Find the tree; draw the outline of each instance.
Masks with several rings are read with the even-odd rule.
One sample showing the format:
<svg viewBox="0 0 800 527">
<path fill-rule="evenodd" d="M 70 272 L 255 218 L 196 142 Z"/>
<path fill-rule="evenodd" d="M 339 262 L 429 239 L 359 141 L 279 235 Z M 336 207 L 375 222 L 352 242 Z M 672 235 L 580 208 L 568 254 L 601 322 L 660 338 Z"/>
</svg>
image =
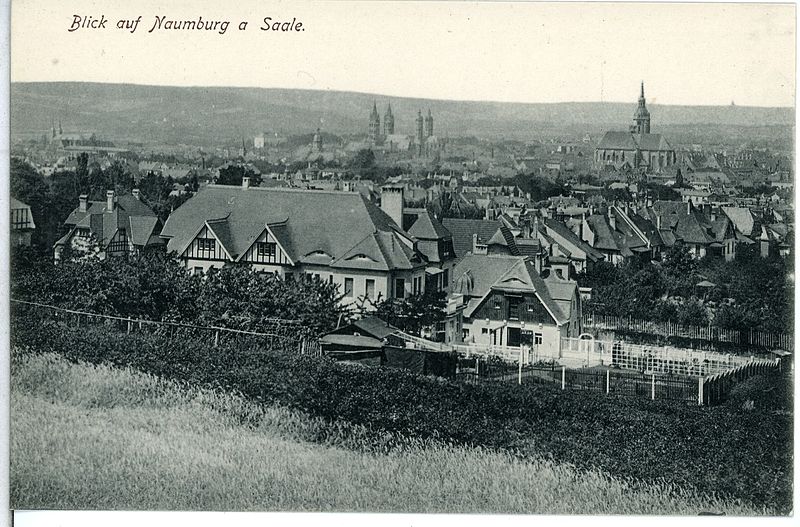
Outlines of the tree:
<svg viewBox="0 0 800 527">
<path fill-rule="evenodd" d="M 442 291 L 427 290 L 423 293 L 402 299 L 393 298 L 377 301 L 368 306 L 374 310 L 362 308 L 362 315 L 370 314 L 375 315 L 394 327 L 415 335 L 421 335 L 423 329 L 434 326 L 445 319 L 446 293 Z"/>
<path fill-rule="evenodd" d="M 262 177 L 248 167 L 241 165 L 229 165 L 219 169 L 219 175 L 216 181 L 217 184 L 224 185 L 228 185 L 241 186 L 244 177 L 250 177 L 250 185 L 255 187 L 260 185 L 261 179 Z"/>
</svg>

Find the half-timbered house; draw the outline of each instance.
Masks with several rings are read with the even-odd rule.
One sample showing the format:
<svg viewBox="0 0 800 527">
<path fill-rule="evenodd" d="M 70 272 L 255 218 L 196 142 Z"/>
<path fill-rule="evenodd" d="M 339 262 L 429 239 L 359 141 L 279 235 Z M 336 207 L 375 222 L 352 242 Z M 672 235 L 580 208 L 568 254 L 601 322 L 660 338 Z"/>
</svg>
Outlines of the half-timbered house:
<svg viewBox="0 0 800 527">
<path fill-rule="evenodd" d="M 171 214 L 160 235 L 167 241 L 167 252 L 175 252 L 189 270 L 199 273 L 229 265 L 248 265 L 257 271 L 273 273 L 290 280 L 319 280 L 337 284 L 345 305 L 360 302 L 368 306 L 375 301 L 388 298 L 401 298 L 424 292 L 427 260 L 417 247 L 417 240 L 406 232 L 385 212 L 364 198 L 361 193 L 251 187 L 245 177 L 242 186 L 208 185 Z"/>
</svg>

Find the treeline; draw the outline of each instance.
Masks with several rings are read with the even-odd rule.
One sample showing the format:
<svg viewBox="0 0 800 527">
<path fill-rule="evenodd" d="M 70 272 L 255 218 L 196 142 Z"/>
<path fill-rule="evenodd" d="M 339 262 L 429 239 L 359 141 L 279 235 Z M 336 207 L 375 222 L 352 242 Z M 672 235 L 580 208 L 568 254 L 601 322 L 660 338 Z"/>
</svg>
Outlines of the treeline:
<svg viewBox="0 0 800 527">
<path fill-rule="evenodd" d="M 760 256 L 758 245 L 737 246 L 736 258 L 730 262 L 710 257 L 695 260 L 683 244 L 677 243 L 665 255 L 662 262 L 647 262 L 634 258 L 627 259 L 617 267 L 605 262 L 595 266 L 591 272 L 580 274 L 577 279 L 582 286 L 592 287 L 592 300 L 584 305 L 584 310 L 609 315 L 703 326 L 708 324 L 727 329 L 791 332 L 793 327 L 793 266 L 791 261 L 775 256 L 765 259 Z"/>
</svg>

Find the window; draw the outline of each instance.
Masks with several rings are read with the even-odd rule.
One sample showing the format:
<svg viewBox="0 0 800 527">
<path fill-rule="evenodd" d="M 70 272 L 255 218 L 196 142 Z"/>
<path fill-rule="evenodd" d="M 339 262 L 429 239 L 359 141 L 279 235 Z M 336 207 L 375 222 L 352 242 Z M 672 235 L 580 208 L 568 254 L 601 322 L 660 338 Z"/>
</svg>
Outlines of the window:
<svg viewBox="0 0 800 527">
<path fill-rule="evenodd" d="M 366 279 L 366 286 L 365 288 L 366 292 L 365 294 L 366 298 L 371 299 L 375 298 L 375 280 L 373 279 Z"/>
<path fill-rule="evenodd" d="M 423 278 L 421 277 L 414 277 L 413 279 L 412 294 L 417 295 L 421 293 L 422 291 L 422 282 Z"/>
<path fill-rule="evenodd" d="M 543 341 L 542 334 L 540 333 L 535 333 L 534 336 L 534 344 L 538 346 L 539 345 L 541 345 Z"/>
<path fill-rule="evenodd" d="M 193 274 L 196 275 L 202 275 L 203 273 L 203 268 L 201 267 L 194 267 L 193 270 Z"/>
<path fill-rule="evenodd" d="M 395 297 L 401 299 L 405 297 L 405 280 L 402 278 L 396 278 L 395 281 Z"/>
<path fill-rule="evenodd" d="M 485 334 L 484 335 L 488 334 L 488 328 L 481 328 L 481 334 Z"/>
<path fill-rule="evenodd" d="M 442 289 L 445 289 L 449 287 L 449 270 L 447 269 L 443 269 L 442 276 Z"/>
<path fill-rule="evenodd" d="M 352 297 L 353 295 L 353 278 L 345 278 L 344 283 L 344 292 L 346 297 Z"/>
<path fill-rule="evenodd" d="M 216 244 L 216 240 L 211 238 L 199 238 L 198 241 L 198 250 L 201 252 L 215 252 Z"/>
<path fill-rule="evenodd" d="M 329 283 L 332 284 L 334 283 L 334 278 L 332 273 L 330 276 L 329 274 Z"/>
<path fill-rule="evenodd" d="M 264 258 L 274 259 L 277 253 L 276 244 L 271 242 L 257 242 L 257 256 Z"/>
<path fill-rule="evenodd" d="M 501 309 L 502 305 L 502 300 L 499 298 L 495 298 L 494 301 L 494 309 L 499 310 Z"/>
</svg>

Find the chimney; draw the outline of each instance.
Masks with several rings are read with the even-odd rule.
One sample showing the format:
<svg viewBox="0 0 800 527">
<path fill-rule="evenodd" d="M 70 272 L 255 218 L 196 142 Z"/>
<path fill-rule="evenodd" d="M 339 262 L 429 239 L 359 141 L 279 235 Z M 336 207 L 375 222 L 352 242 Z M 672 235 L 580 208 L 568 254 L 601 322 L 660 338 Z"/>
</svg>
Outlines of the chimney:
<svg viewBox="0 0 800 527">
<path fill-rule="evenodd" d="M 710 221 L 713 222 L 716 220 L 716 213 L 713 206 L 709 206 L 709 209 Z"/>
<path fill-rule="evenodd" d="M 132 194 L 134 197 L 136 199 L 140 201 L 141 201 L 140 190 L 141 189 L 135 188 L 133 189 L 132 190 Z"/>
<path fill-rule="evenodd" d="M 616 218 L 614 214 L 614 208 L 616 207 L 609 207 L 608 213 L 609 217 L 609 224 L 612 230 L 616 230 Z"/>
<path fill-rule="evenodd" d="M 687 215 L 690 215 L 692 211 L 692 202 L 690 198 L 687 202 Z"/>
<path fill-rule="evenodd" d="M 656 217 L 656 228 L 659 230 L 661 230 L 662 226 L 662 219 L 661 214 L 657 214 Z"/>
<path fill-rule="evenodd" d="M 82 212 L 87 212 L 88 208 L 88 196 L 87 194 L 83 194 L 79 196 L 79 211 Z"/>
<path fill-rule="evenodd" d="M 246 176 L 242 178 L 242 188 L 243 190 L 247 190 L 249 188 L 250 184 L 250 178 L 247 176 Z"/>
<path fill-rule="evenodd" d="M 477 254 L 477 249 L 476 251 L 477 245 L 477 241 L 478 237 L 477 233 L 473 233 L 472 236 L 472 254 Z"/>
<path fill-rule="evenodd" d="M 115 207 L 115 190 L 107 190 L 106 195 L 106 212 L 113 212 Z"/>
<path fill-rule="evenodd" d="M 404 190 L 402 186 L 393 186 L 384 186 L 381 191 L 381 209 L 390 216 L 401 229 L 403 228 L 404 196 Z"/>
</svg>

